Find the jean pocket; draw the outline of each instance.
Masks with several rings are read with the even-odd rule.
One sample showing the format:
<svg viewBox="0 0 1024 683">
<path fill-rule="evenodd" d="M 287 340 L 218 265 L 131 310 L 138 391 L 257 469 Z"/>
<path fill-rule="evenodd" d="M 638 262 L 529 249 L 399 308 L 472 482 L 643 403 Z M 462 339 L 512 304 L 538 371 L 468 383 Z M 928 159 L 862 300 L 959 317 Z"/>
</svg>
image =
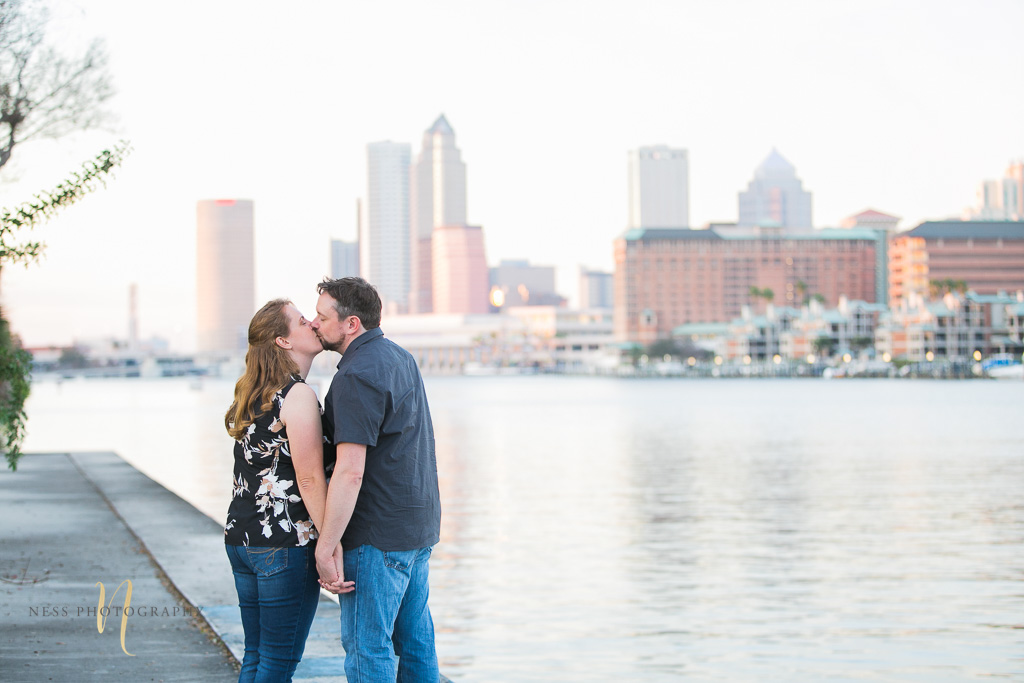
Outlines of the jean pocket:
<svg viewBox="0 0 1024 683">
<path fill-rule="evenodd" d="M 287 548 L 258 548 L 246 547 L 246 553 L 254 571 L 258 574 L 265 577 L 279 573 L 287 569 L 288 565 L 288 557 L 289 553 Z"/>
<path fill-rule="evenodd" d="M 407 571 L 415 561 L 420 550 L 411 550 L 409 551 L 383 551 L 383 559 L 385 566 L 402 571 Z"/>
</svg>

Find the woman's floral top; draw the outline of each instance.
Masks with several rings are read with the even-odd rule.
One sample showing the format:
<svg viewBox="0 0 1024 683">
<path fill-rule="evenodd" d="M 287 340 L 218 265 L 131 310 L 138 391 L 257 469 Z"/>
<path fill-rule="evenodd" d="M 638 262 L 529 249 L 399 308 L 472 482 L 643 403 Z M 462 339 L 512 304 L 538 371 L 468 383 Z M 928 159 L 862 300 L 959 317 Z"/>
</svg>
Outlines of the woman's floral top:
<svg viewBox="0 0 1024 683">
<path fill-rule="evenodd" d="M 257 418 L 234 447 L 234 488 L 225 529 L 225 541 L 227 545 L 266 547 L 281 547 L 304 546 L 318 536 L 299 493 L 286 430 L 280 419 L 280 412 L 286 395 L 301 378 L 293 376 L 286 386 L 273 396 L 271 410 Z"/>
</svg>

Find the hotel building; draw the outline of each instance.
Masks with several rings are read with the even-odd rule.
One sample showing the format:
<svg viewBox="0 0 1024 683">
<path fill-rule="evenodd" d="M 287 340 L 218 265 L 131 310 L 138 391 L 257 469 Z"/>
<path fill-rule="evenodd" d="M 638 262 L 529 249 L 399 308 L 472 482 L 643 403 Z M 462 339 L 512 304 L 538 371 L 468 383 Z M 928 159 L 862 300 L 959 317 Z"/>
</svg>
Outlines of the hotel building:
<svg viewBox="0 0 1024 683">
<path fill-rule="evenodd" d="M 928 298 L 931 281 L 966 282 L 966 288 L 980 295 L 987 295 L 1024 290 L 1024 222 L 972 221 L 923 222 L 913 229 L 893 236 L 890 245 L 890 306 L 897 307 L 901 300 L 914 296 Z"/>
<path fill-rule="evenodd" d="M 876 259 L 881 233 L 872 230 L 826 229 L 803 235 L 773 236 L 751 235 L 721 235 L 714 230 L 632 229 L 615 241 L 614 306 L 615 335 L 621 341 L 648 343 L 667 336 L 679 325 L 698 322 L 727 322 L 741 315 L 744 306 L 765 309 L 769 303 L 792 307 L 814 297 L 828 306 L 837 306 L 841 297 L 875 303 L 878 290 Z"/>
</svg>

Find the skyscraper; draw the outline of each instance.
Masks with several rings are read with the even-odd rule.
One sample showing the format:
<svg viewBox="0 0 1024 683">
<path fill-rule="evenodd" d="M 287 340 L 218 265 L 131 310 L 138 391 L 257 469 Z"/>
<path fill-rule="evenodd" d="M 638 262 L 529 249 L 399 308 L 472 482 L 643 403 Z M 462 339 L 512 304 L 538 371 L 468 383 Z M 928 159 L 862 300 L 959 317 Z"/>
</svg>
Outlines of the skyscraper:
<svg viewBox="0 0 1024 683">
<path fill-rule="evenodd" d="M 629 228 L 689 228 L 688 153 L 686 149 L 675 149 L 662 145 L 643 147 L 629 152 Z"/>
<path fill-rule="evenodd" d="M 197 203 L 197 317 L 198 351 L 210 353 L 242 351 L 247 348 L 247 328 L 255 309 L 253 205 L 251 200 L 222 199 L 218 200 L 202 200 Z"/>
<path fill-rule="evenodd" d="M 583 310 L 599 308 L 612 308 L 614 299 L 613 278 L 612 273 L 580 268 L 579 295 L 579 308 Z"/>
<path fill-rule="evenodd" d="M 458 225 L 454 226 L 439 226 L 434 230 L 432 242 L 433 272 L 433 312 L 440 314 L 476 314 L 489 312 L 489 274 L 485 257 L 482 227 Z"/>
<path fill-rule="evenodd" d="M 780 227 L 783 233 L 806 232 L 812 229 L 812 204 L 811 193 L 804 190 L 801 181 L 796 175 L 794 167 L 774 149 L 755 171 L 754 178 L 748 185 L 747 190 L 739 193 L 738 198 L 739 219 L 737 224 L 741 227 Z"/>
<path fill-rule="evenodd" d="M 975 206 L 965 212 L 965 220 L 984 221 L 1017 221 L 1024 220 L 1024 160 L 1011 163 L 1004 177 L 998 180 L 987 180 L 980 183 L 977 189 Z"/>
<path fill-rule="evenodd" d="M 359 243 L 361 276 L 376 286 L 387 313 L 404 313 L 407 309 L 410 286 L 409 271 L 410 234 L 409 229 L 409 183 L 411 148 L 409 144 L 384 141 L 367 145 L 367 219 L 360 228 Z"/>
<path fill-rule="evenodd" d="M 335 279 L 360 275 L 359 260 L 359 247 L 358 242 L 351 242 L 331 239 L 331 262 L 330 269 L 331 277 Z"/>
<path fill-rule="evenodd" d="M 455 143 L 455 134 L 443 113 L 424 134 L 422 150 L 413 165 L 410 180 L 410 279 L 409 310 L 413 313 L 429 313 L 432 309 L 432 251 L 431 242 L 433 229 L 443 226 L 461 226 L 466 224 L 466 166 Z"/>
</svg>

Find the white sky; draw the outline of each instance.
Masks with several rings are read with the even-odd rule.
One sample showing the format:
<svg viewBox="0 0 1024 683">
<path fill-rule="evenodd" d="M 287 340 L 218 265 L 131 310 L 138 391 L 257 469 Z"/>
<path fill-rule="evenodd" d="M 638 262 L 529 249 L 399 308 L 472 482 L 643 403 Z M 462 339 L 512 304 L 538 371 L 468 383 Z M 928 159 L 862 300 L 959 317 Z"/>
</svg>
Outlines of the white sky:
<svg viewBox="0 0 1024 683">
<path fill-rule="evenodd" d="M 58 181 L 117 138 L 129 138 L 135 150 L 111 184 L 34 232 L 49 245 L 41 264 L 3 270 L 3 306 L 15 329 L 29 346 L 128 333 L 128 284 L 138 283 L 141 336 L 166 336 L 181 351 L 195 347 L 195 201 L 206 198 L 251 198 L 256 210 L 257 300 L 286 295 L 311 314 L 317 281 L 329 271 L 329 238 L 355 239 L 355 199 L 365 193 L 365 144 L 385 139 L 409 142 L 417 152 L 423 132 L 442 111 L 452 124 L 468 170 L 468 220 L 484 227 L 488 260 L 528 258 L 535 264 L 558 266 L 563 293 L 574 297 L 575 266 L 612 268 L 612 243 L 627 219 L 626 151 L 655 143 L 687 148 L 690 155 L 691 225 L 737 219 L 736 197 L 773 146 L 792 162 L 814 201 L 814 223 L 822 228 L 869 207 L 904 217 L 901 227 L 961 214 L 980 180 L 1002 176 L 1009 161 L 1024 156 L 1023 3 L 1018 0 L 827 1 L 482 1 L 330 2 L 52 0 L 55 34 L 68 47 L 96 36 L 106 39 L 116 86 L 116 129 L 23 145 L 0 177 L 0 205 L 13 205 Z"/>
</svg>

